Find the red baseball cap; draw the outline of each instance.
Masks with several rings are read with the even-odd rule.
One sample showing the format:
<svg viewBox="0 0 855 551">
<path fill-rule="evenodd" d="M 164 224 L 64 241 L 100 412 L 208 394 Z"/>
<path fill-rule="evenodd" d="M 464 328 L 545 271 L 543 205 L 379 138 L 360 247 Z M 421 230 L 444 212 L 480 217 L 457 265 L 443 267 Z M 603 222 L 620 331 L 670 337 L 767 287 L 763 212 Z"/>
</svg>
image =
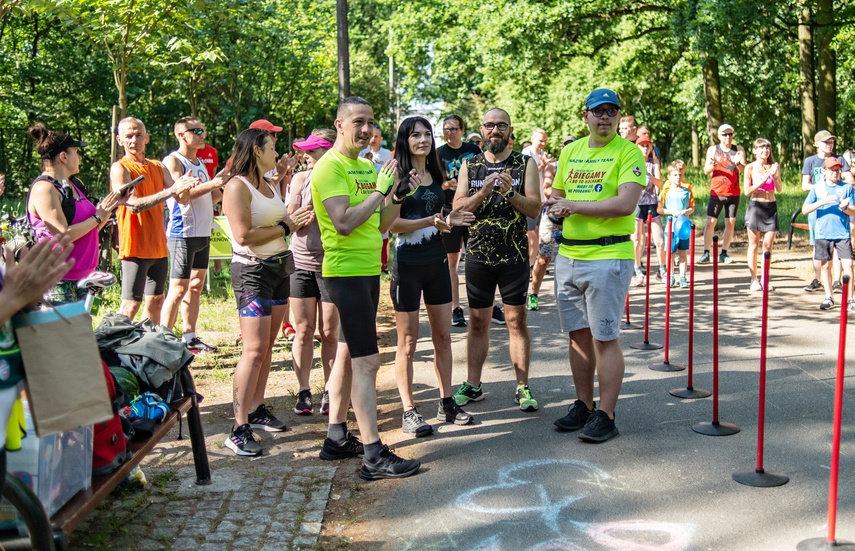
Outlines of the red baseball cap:
<svg viewBox="0 0 855 551">
<path fill-rule="evenodd" d="M 651 139 L 647 136 L 641 136 L 635 141 L 636 145 L 640 145 L 651 144 L 653 143 Z"/>
<path fill-rule="evenodd" d="M 271 122 L 265 119 L 259 119 L 250 124 L 249 128 L 258 129 L 264 130 L 272 132 L 280 132 L 284 129 L 282 127 L 273 125 Z"/>
<path fill-rule="evenodd" d="M 823 166 L 826 169 L 831 169 L 833 170 L 842 168 L 843 166 L 842 162 L 835 156 L 832 156 L 825 159 Z"/>
</svg>

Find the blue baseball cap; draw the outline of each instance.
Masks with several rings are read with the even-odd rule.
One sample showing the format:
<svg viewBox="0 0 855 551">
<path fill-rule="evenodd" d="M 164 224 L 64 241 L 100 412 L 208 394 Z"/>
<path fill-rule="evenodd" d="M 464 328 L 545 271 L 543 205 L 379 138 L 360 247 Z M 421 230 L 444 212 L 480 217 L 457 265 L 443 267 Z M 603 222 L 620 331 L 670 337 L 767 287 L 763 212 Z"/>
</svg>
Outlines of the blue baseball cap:
<svg viewBox="0 0 855 551">
<path fill-rule="evenodd" d="M 620 102 L 616 93 L 609 89 L 603 88 L 599 88 L 590 93 L 585 102 L 586 109 L 591 109 L 604 104 L 610 104 L 615 105 L 619 110 L 621 107 Z"/>
</svg>

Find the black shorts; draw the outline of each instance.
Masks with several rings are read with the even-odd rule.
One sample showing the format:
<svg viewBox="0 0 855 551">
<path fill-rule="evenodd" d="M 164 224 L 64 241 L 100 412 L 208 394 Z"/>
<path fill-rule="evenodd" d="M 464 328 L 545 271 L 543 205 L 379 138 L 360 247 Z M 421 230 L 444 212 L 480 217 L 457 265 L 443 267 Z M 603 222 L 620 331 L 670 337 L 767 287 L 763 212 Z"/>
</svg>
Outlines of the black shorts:
<svg viewBox="0 0 855 551">
<path fill-rule="evenodd" d="M 645 205 L 637 205 L 635 212 L 635 219 L 640 220 L 646 221 L 649 213 L 654 220 L 660 216 L 657 210 L 658 204 L 649 204 Z"/>
<path fill-rule="evenodd" d="M 237 262 L 233 259 L 230 265 L 230 271 L 233 288 L 239 312 L 242 317 L 256 317 L 258 313 L 244 312 L 246 308 L 255 308 L 259 303 L 265 310 L 264 315 L 270 315 L 267 311 L 269 304 L 276 305 L 286 304 L 289 296 L 289 277 L 281 277 L 268 268 L 259 263 L 249 263 Z"/>
<path fill-rule="evenodd" d="M 394 262 L 391 276 L 390 293 L 395 311 L 404 312 L 411 312 L 419 310 L 422 294 L 426 305 L 437 305 L 450 303 L 452 299 L 452 290 L 447 258 L 443 258 L 441 262 L 425 265 L 401 264 Z"/>
<path fill-rule="evenodd" d="M 351 277 L 326 277 L 325 281 L 332 301 L 339 311 L 341 333 L 347 345 L 352 358 L 366 357 L 379 353 L 377 342 L 376 317 L 379 303 L 380 285 L 380 276 L 353 276 Z"/>
<path fill-rule="evenodd" d="M 310 271 L 308 270 L 296 269 L 294 273 L 290 276 L 290 297 L 298 299 L 308 299 L 312 298 L 323 302 L 332 303 L 326 284 L 321 272 Z"/>
<path fill-rule="evenodd" d="M 745 219 L 747 230 L 763 232 L 778 231 L 779 227 L 777 212 L 777 202 L 749 201 Z"/>
<path fill-rule="evenodd" d="M 465 275 L 468 304 L 470 308 L 487 308 L 493 306 L 496 287 L 498 287 L 504 305 L 517 306 L 525 304 L 529 278 L 529 262 L 513 265 L 489 266 L 468 257 L 465 266 Z"/>
<path fill-rule="evenodd" d="M 145 259 L 129 257 L 121 260 L 122 278 L 122 300 L 143 301 L 143 295 L 148 296 L 163 295 L 168 271 L 168 261 L 167 257 L 156 259 Z"/>
<path fill-rule="evenodd" d="M 543 213 L 543 209 L 541 209 L 541 213 L 535 218 L 531 218 L 526 216 L 527 226 L 527 231 L 533 231 L 539 226 L 541 218 Z"/>
<path fill-rule="evenodd" d="M 461 243 L 468 240 L 468 232 L 469 228 L 466 226 L 452 226 L 451 232 L 442 234 L 442 241 L 446 251 L 446 253 L 459 253 L 461 250 Z"/>
<path fill-rule="evenodd" d="M 176 238 L 170 238 L 167 238 L 167 245 L 171 260 L 170 279 L 190 279 L 192 269 L 208 269 L 210 246 L 210 237 Z"/>
<path fill-rule="evenodd" d="M 707 217 L 718 218 L 723 209 L 725 213 L 725 218 L 736 218 L 740 200 L 740 196 L 721 196 L 711 195 L 709 201 L 707 208 Z"/>
<path fill-rule="evenodd" d="M 816 238 L 815 245 L 814 259 L 823 262 L 832 260 L 833 256 L 833 251 L 836 250 L 841 260 L 850 260 L 854 257 L 850 238 L 842 239 L 827 240 Z"/>
</svg>

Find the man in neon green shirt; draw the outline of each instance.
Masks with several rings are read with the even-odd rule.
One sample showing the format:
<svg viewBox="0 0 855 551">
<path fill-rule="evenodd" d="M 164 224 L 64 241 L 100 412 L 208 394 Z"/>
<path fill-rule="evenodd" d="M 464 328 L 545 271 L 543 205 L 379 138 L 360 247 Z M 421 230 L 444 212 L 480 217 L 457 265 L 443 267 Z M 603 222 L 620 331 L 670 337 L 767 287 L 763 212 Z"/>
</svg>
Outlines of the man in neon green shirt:
<svg viewBox="0 0 855 551">
<path fill-rule="evenodd" d="M 315 165 L 312 175 L 312 198 L 325 251 L 322 272 L 332 301 L 338 308 L 344 342 L 339 342 L 336 358 L 328 383 L 330 402 L 328 434 L 319 457 L 329 460 L 365 455 L 360 475 L 363 479 L 400 478 L 415 474 L 420 467 L 420 462 L 399 458 L 381 443 L 377 427 L 376 377 L 381 363 L 376 338 L 376 317 L 379 300 L 381 232 L 386 232 L 399 213 L 401 203 L 410 189 L 409 184 L 401 185 L 396 160 L 388 160 L 378 174 L 371 161 L 359 158 L 359 152 L 366 148 L 374 128 L 373 109 L 363 98 L 347 97 L 339 104 L 335 124 L 337 138 L 332 148 Z M 347 430 L 346 421 L 348 404 L 351 400 L 364 446 Z M 390 195 L 392 204 L 385 204 Z"/>
<path fill-rule="evenodd" d="M 564 218 L 561 243 L 555 269 L 555 286 L 562 330 L 569 333 L 569 354 L 572 374 L 578 397 L 565 416 L 554 422 L 562 430 L 581 430 L 579 439 L 589 442 L 603 442 L 619 434 L 613 419 L 625 369 L 624 360 L 619 341 L 619 321 L 633 270 L 634 252 L 630 236 L 634 230 L 634 211 L 645 185 L 645 161 L 638 147 L 616 134 L 621 110 L 616 92 L 602 88 L 593 91 L 586 100 L 583 116 L 591 135 L 566 146 L 561 154 L 551 198 L 545 202 L 550 214 Z M 600 383 L 600 409 L 596 410 L 593 394 L 595 372 Z"/>
</svg>

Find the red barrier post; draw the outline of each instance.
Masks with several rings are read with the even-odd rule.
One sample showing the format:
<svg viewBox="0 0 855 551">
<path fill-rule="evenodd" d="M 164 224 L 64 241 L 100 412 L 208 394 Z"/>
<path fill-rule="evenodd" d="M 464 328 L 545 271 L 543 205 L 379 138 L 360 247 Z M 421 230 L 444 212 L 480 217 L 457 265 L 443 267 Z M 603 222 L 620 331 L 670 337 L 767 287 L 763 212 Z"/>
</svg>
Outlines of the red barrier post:
<svg viewBox="0 0 855 551">
<path fill-rule="evenodd" d="M 650 296 L 650 270 L 651 248 L 651 239 L 652 213 L 648 212 L 647 225 L 647 241 L 646 262 L 645 269 L 646 273 L 645 277 L 646 281 L 644 323 L 644 339 L 642 343 L 631 344 L 629 347 L 640 350 L 653 350 L 662 348 L 662 345 L 649 343 L 649 314 L 650 310 L 649 306 Z"/>
<path fill-rule="evenodd" d="M 672 234 L 673 228 L 673 217 L 669 217 L 668 225 L 667 240 L 667 253 L 666 257 L 667 261 L 666 281 L 665 316 L 664 341 L 664 358 L 662 363 L 650 365 L 649 368 L 655 371 L 670 372 L 685 370 L 685 366 L 671 363 L 669 358 L 670 328 L 671 285 L 673 266 L 672 258 L 673 242 L 673 238 Z"/>
</svg>

